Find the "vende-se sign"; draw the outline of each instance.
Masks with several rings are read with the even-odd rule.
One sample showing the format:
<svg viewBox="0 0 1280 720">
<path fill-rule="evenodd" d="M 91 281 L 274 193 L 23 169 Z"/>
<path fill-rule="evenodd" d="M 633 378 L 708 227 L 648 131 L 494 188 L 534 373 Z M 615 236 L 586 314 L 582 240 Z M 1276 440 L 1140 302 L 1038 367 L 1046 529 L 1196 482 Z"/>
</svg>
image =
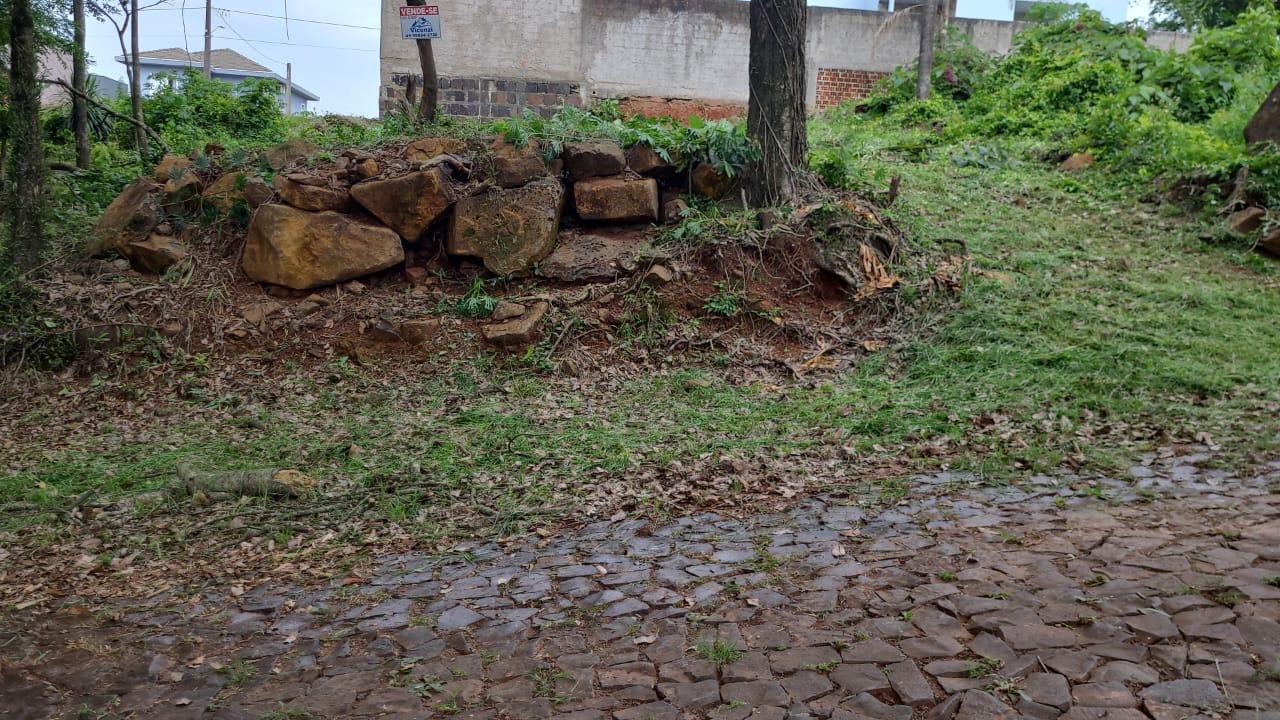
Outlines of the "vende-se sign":
<svg viewBox="0 0 1280 720">
<path fill-rule="evenodd" d="M 409 6 L 399 7 L 403 38 L 415 40 L 428 40 L 441 38 L 441 25 L 439 11 L 439 6 L 429 6 Z"/>
</svg>

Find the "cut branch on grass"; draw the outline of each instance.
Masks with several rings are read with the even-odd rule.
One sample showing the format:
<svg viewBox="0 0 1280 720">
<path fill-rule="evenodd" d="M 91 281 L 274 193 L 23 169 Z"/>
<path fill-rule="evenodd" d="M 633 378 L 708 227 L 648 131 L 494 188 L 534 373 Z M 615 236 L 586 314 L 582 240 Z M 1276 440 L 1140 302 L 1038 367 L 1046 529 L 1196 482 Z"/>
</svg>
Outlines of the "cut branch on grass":
<svg viewBox="0 0 1280 720">
<path fill-rule="evenodd" d="M 172 489 L 178 496 L 194 496 L 199 493 L 207 494 L 222 494 L 251 497 L 295 498 L 314 485 L 314 480 L 296 470 L 275 468 L 239 471 L 201 472 L 196 471 L 186 464 L 180 464 L 176 469 L 178 482 Z"/>
</svg>

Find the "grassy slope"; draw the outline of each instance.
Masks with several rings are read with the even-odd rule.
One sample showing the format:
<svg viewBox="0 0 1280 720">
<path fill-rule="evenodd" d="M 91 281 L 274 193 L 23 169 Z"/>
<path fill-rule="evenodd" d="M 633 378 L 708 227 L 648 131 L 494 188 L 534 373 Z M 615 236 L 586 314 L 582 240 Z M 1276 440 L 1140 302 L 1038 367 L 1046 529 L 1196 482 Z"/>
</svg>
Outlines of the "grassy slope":
<svg viewBox="0 0 1280 720">
<path fill-rule="evenodd" d="M 847 170 L 854 180 L 902 175 L 904 194 L 893 212 L 919 242 L 962 239 L 980 270 L 954 305 L 921 314 L 922 324 L 903 344 L 869 358 L 862 368 L 814 387 L 732 386 L 708 370 L 639 378 L 587 393 L 531 375 L 505 376 L 482 364 L 422 381 L 420 386 L 394 385 L 344 369 L 337 384 L 301 387 L 301 400 L 272 408 L 255 422 L 230 427 L 182 426 L 168 445 L 129 443 L 105 428 L 98 448 L 65 454 L 0 480 L 0 503 L 20 499 L 60 505 L 88 487 L 130 490 L 162 484 L 178 460 L 193 456 L 208 468 L 293 464 L 324 478 L 348 478 L 375 497 L 380 512 L 398 521 L 440 507 L 458 491 L 496 512 L 495 524 L 572 511 L 562 495 L 590 497 L 597 479 L 642 474 L 644 469 L 726 455 L 772 458 L 813 446 L 851 446 L 862 460 L 895 458 L 935 464 L 925 446 L 937 446 L 956 463 L 996 478 L 1031 470 L 1048 470 L 1066 458 L 1107 468 L 1132 456 L 1143 444 L 1134 439 L 1165 432 L 1184 439 L 1203 433 L 1242 452 L 1272 449 L 1280 381 L 1280 266 L 1238 247 L 1206 245 L 1199 222 L 1161 214 L 1094 172 L 1072 177 L 1030 162 L 999 169 L 959 168 L 938 148 L 918 162 L 886 149 L 909 138 L 872 126 L 833 128 L 819 123 L 814 133 L 817 148 L 846 147 Z M 682 381 L 690 373 L 711 377 L 710 388 L 688 390 Z M 345 455 L 352 442 L 365 450 L 357 459 Z"/>
</svg>

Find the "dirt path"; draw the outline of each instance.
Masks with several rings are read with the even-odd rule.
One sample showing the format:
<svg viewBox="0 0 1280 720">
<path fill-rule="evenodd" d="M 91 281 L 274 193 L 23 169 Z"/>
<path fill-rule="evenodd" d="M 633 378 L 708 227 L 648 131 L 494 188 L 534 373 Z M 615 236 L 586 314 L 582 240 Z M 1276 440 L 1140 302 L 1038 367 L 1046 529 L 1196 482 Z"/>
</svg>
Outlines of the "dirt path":
<svg viewBox="0 0 1280 720">
<path fill-rule="evenodd" d="M 1020 489 L 990 488 L 913 499 L 877 512 L 812 499 L 786 514 L 735 520 L 705 514 L 658 523 L 632 519 L 598 523 L 568 536 L 530 537 L 513 545 L 481 544 L 454 556 L 388 556 L 367 581 L 337 580 L 322 590 L 260 585 L 240 595 L 162 596 L 133 604 L 117 614 L 90 613 L 69 604 L 53 615 L 8 618 L 0 638 L 0 718 L 560 718 L 625 720 L 785 718 L 904 720 L 927 713 L 934 720 L 1010 717 L 1136 720 L 1211 717 L 1280 718 L 1280 462 L 1266 475 L 1245 480 L 1197 467 L 1198 456 L 1155 458 L 1125 479 L 1099 482 L 1096 497 L 1082 497 L 1054 478 L 1034 478 Z M 919 482 L 944 487 L 951 479 L 942 474 Z"/>
</svg>

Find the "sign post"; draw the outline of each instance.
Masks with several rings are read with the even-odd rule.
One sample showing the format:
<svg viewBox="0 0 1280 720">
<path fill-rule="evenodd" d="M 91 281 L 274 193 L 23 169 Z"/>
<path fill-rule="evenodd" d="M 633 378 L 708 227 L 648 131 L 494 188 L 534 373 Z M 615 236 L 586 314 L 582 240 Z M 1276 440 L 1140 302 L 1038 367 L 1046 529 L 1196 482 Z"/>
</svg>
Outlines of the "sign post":
<svg viewBox="0 0 1280 720">
<path fill-rule="evenodd" d="M 432 40 L 441 38 L 441 21 L 439 11 L 439 6 L 428 5 L 424 6 L 408 6 L 399 8 L 403 39 L 414 40 Z"/>
</svg>

